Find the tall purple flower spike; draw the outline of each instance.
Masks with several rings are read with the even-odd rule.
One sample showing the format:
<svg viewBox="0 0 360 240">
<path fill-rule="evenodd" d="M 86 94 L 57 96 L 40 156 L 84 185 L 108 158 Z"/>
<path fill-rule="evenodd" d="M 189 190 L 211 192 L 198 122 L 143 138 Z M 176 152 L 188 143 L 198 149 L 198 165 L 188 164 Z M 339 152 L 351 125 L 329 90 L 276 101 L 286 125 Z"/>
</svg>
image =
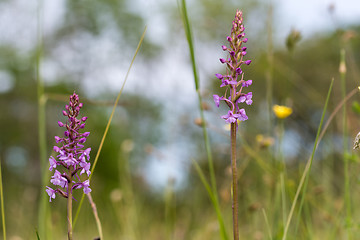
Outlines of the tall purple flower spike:
<svg viewBox="0 0 360 240">
<path fill-rule="evenodd" d="M 225 101 L 230 109 L 227 114 L 221 117 L 228 123 L 237 123 L 237 121 L 244 121 L 248 119 L 245 109 L 239 107 L 238 104 L 243 103 L 250 105 L 252 104 L 252 92 L 244 93 L 242 91 L 244 87 L 248 87 L 252 84 L 252 80 L 244 80 L 244 73 L 241 68 L 246 65 L 250 65 L 251 60 L 245 60 L 243 59 L 246 54 L 247 47 L 241 45 L 249 40 L 245 36 L 243 22 L 242 12 L 238 10 L 236 13 L 235 18 L 232 24 L 231 34 L 227 38 L 230 47 L 222 46 L 223 51 L 227 51 L 229 55 L 226 59 L 220 58 L 221 64 L 226 64 L 228 74 L 224 75 L 218 73 L 214 75 L 221 81 L 220 87 L 227 87 L 230 93 L 229 96 L 223 96 L 213 95 L 214 101 L 216 106 L 219 107 L 221 101 Z"/>
<path fill-rule="evenodd" d="M 75 93 L 70 96 L 69 105 L 66 105 L 64 111 L 62 111 L 63 115 L 67 117 L 66 123 L 59 121 L 58 125 L 65 128 L 64 137 L 55 136 L 56 143 L 61 143 L 62 147 L 54 146 L 54 151 L 58 153 L 57 157 L 55 158 L 51 156 L 49 159 L 50 166 L 49 170 L 52 171 L 55 169 L 55 173 L 51 178 L 50 182 L 58 187 L 54 189 L 47 186 L 46 192 L 47 192 L 50 198 L 50 203 L 55 197 L 57 193 L 66 198 L 68 197 L 68 183 L 72 182 L 70 191 L 76 189 L 83 188 L 84 193 L 89 193 L 91 191 L 88 179 L 81 180 L 80 177 L 85 172 L 88 178 L 90 174 L 90 161 L 89 163 L 91 147 L 84 149 L 84 145 L 90 132 L 85 132 L 81 133 L 80 130 L 84 128 L 87 117 L 82 117 L 78 119 L 80 111 L 83 105 L 79 100 L 79 96 Z M 63 168 L 63 172 L 56 169 L 60 164 Z"/>
</svg>

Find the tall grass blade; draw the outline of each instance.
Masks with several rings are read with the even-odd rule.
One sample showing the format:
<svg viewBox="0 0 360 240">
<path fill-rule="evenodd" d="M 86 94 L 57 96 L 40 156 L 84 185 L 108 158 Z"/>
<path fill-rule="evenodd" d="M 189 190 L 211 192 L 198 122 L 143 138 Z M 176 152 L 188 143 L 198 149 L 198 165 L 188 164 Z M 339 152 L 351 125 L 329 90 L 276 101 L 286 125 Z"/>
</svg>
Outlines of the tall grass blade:
<svg viewBox="0 0 360 240">
<path fill-rule="evenodd" d="M 311 156 L 308 161 L 306 165 L 302 176 L 293 201 L 290 212 L 288 216 L 282 239 L 282 240 L 286 239 L 291 220 L 301 191 L 302 189 L 302 196 L 299 209 L 298 218 L 298 223 L 299 221 L 300 215 L 306 193 L 308 182 L 310 172 L 315 152 L 316 149 L 318 145 L 318 142 L 323 122 L 330 96 L 333 85 L 334 79 L 332 79 L 324 106 L 322 115 L 318 129 Z"/>
<path fill-rule="evenodd" d="M 212 202 L 215 209 L 220 227 L 221 236 L 223 240 L 228 238 L 226 231 L 226 230 L 223 219 L 221 213 L 219 205 L 216 201 L 217 201 L 215 196 L 210 185 L 206 179 L 206 178 L 203 172 L 198 163 L 194 160 L 192 160 L 194 166 L 204 186 L 207 191 L 211 201 Z"/>
<path fill-rule="evenodd" d="M 202 99 L 199 86 L 199 79 L 197 71 L 197 63 L 196 65 L 194 46 L 191 28 L 191 24 L 187 13 L 186 0 L 181 0 L 181 4 L 178 4 L 182 19 L 187 40 L 189 48 L 190 55 L 194 78 L 195 85 L 195 89 L 197 93 L 199 102 L 199 106 L 202 124 L 203 133 L 208 162 L 211 182 L 212 194 L 213 199 L 211 199 L 215 209 L 217 211 L 218 221 L 221 229 L 223 222 L 221 212 L 217 210 L 221 209 L 219 206 L 217 188 L 216 184 L 215 171 L 214 169 L 210 143 L 206 127 L 206 123 L 204 115 L 204 112 L 202 104 Z M 221 230 L 223 239 L 228 239 L 225 228 Z"/>
<path fill-rule="evenodd" d="M 270 225 L 268 219 L 267 215 L 264 208 L 262 208 L 262 211 L 264 218 L 266 226 L 268 232 L 269 240 L 272 240 L 272 233 Z"/>
<path fill-rule="evenodd" d="M 123 84 L 116 99 L 110 116 L 106 127 L 101 141 L 94 161 L 89 178 L 89 182 L 90 181 L 97 163 L 101 151 L 106 137 L 116 109 L 118 104 L 118 102 L 123 91 L 126 82 L 133 64 L 138 53 L 142 43 L 145 36 L 146 31 L 147 27 L 146 26 L 141 37 L 134 55 L 125 77 Z M 86 194 L 83 194 L 78 207 L 77 210 L 73 223 L 73 228 L 74 228 L 78 218 L 83 202 L 85 195 Z"/>
<path fill-rule="evenodd" d="M 351 234 L 352 215 L 351 204 L 350 189 L 349 166 L 349 153 L 347 137 L 348 138 L 347 122 L 346 103 L 343 106 L 342 118 L 343 136 L 343 148 L 344 170 L 344 195 L 346 214 L 346 228 L 349 240 L 352 239 Z M 339 71 L 340 75 L 341 85 L 342 98 L 345 99 L 346 97 L 346 68 L 345 55 L 345 51 L 343 48 L 340 52 L 340 62 Z"/>
<path fill-rule="evenodd" d="M 40 70 L 43 51 L 43 34 L 42 30 L 43 18 L 43 0 L 38 0 L 37 15 L 37 45 L 38 43 L 36 54 L 36 73 L 37 89 L 38 111 L 38 127 L 40 163 L 42 186 L 43 191 L 40 191 L 40 200 L 38 214 L 38 220 L 40 235 L 45 237 L 47 239 L 52 239 L 51 235 L 51 231 L 48 230 L 51 223 L 48 219 L 50 212 L 47 195 L 45 191 L 45 187 L 47 183 L 49 177 L 49 173 L 47 170 L 47 154 L 46 131 L 46 102 L 47 100 L 44 94 L 44 84 L 42 79 Z"/>
<path fill-rule="evenodd" d="M 35 232 L 36 231 L 37 240 L 40 240 L 40 237 L 38 232 L 36 228 Z M 5 240 L 5 239 L 4 238 L 4 240 Z"/>
</svg>

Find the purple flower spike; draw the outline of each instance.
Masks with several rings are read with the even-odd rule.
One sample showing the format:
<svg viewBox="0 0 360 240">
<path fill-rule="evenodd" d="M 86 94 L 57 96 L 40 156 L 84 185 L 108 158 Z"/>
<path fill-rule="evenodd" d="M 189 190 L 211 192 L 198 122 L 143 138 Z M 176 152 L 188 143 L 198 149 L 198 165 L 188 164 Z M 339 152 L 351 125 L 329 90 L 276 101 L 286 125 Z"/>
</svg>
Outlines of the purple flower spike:
<svg viewBox="0 0 360 240">
<path fill-rule="evenodd" d="M 252 80 L 244 81 L 244 73 L 241 64 L 250 65 L 251 60 L 243 60 L 243 58 L 247 53 L 247 47 L 242 45 L 249 40 L 245 36 L 245 28 L 243 24 L 243 17 L 241 11 L 237 11 L 233 22 L 232 23 L 232 27 L 230 35 L 226 38 L 229 43 L 229 46 L 222 46 L 223 50 L 228 52 L 229 56 L 225 58 L 220 58 L 220 63 L 226 63 L 227 69 L 227 75 L 216 74 L 217 78 L 221 80 L 221 84 L 220 87 L 227 87 L 226 93 L 230 95 L 221 97 L 217 95 L 212 95 L 216 106 L 219 107 L 221 99 L 222 100 L 226 101 L 230 109 L 226 115 L 220 116 L 228 123 L 237 123 L 237 120 L 244 121 L 248 119 L 245 110 L 239 108 L 238 104 L 244 103 L 248 105 L 252 105 L 252 92 L 246 93 L 242 93 L 243 87 L 248 87 L 252 84 Z"/>
<path fill-rule="evenodd" d="M 49 170 L 51 171 L 55 170 L 50 182 L 60 188 L 53 189 L 48 186 L 46 190 L 50 198 L 50 203 L 55 197 L 57 193 L 62 196 L 68 198 L 72 197 L 72 190 L 74 189 L 83 188 L 84 192 L 87 193 L 91 192 L 89 181 L 87 178 L 90 176 L 90 169 L 91 165 L 89 161 L 91 148 L 84 149 L 84 144 L 91 132 L 80 132 L 85 126 L 85 121 L 87 121 L 87 117 L 79 117 L 80 109 L 84 106 L 79 101 L 78 95 L 74 93 L 70 97 L 69 104 L 65 106 L 65 110 L 62 111 L 62 114 L 67 117 L 67 121 L 59 121 L 58 126 L 66 128 L 63 138 L 55 136 L 55 142 L 63 145 L 61 146 L 54 146 L 53 150 L 59 154 L 55 158 L 51 156 L 48 161 L 50 165 Z M 82 173 L 86 173 L 87 177 L 81 177 Z M 61 166 L 65 169 L 62 170 L 57 166 Z"/>
</svg>

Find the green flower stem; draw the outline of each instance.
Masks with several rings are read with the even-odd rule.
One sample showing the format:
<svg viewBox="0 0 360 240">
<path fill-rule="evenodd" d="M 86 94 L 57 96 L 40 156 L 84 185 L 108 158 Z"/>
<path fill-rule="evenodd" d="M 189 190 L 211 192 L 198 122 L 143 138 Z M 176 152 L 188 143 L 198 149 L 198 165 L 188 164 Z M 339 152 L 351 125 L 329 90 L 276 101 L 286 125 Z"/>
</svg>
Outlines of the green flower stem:
<svg viewBox="0 0 360 240">
<path fill-rule="evenodd" d="M 233 226 L 234 240 L 238 240 L 239 239 L 238 218 L 238 206 L 237 181 L 237 176 L 236 155 L 236 129 L 237 131 L 236 123 L 231 123 L 231 155 L 232 175 L 232 187 L 233 201 L 232 205 L 233 215 Z"/>
</svg>

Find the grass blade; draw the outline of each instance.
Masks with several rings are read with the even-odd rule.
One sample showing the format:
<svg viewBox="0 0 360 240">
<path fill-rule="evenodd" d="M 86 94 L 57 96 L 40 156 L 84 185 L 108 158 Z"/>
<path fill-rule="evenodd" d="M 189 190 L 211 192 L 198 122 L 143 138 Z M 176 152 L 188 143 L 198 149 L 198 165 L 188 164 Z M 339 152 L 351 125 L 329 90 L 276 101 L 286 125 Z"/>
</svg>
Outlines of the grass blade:
<svg viewBox="0 0 360 240">
<path fill-rule="evenodd" d="M 316 148 L 317 148 L 319 138 L 327 107 L 329 101 L 334 79 L 332 79 L 327 96 L 325 103 L 325 104 L 320 122 L 317 132 L 316 138 L 314 144 L 311 156 L 308 161 L 306 165 L 302 176 L 298 187 L 296 193 L 294 200 L 292 204 L 290 212 L 288 216 L 282 239 L 282 240 L 286 239 L 291 220 L 293 215 L 296 204 L 301 191 L 302 189 L 302 196 L 300 204 L 299 215 L 300 217 L 300 214 L 304 201 L 306 191 L 308 183 L 309 175 L 311 168 Z"/>
<path fill-rule="evenodd" d="M 220 227 L 220 231 L 221 233 L 222 239 L 228 239 L 227 235 L 226 230 L 223 219 L 220 209 L 219 205 L 210 185 L 206 179 L 206 178 L 198 163 L 194 160 L 192 160 L 194 166 L 204 186 L 207 191 L 211 201 L 212 202 L 215 209 Z"/>
<path fill-rule="evenodd" d="M 36 228 L 35 232 L 36 230 L 36 235 L 38 240 L 40 240 L 40 237 L 38 232 Z"/>
<path fill-rule="evenodd" d="M 199 84 L 199 79 L 197 71 L 197 63 L 196 65 L 194 46 L 191 28 L 191 24 L 188 17 L 186 4 L 186 0 L 181 0 L 181 4 L 178 3 L 181 15 L 183 22 L 185 32 L 188 43 L 191 61 L 193 72 L 195 85 L 195 89 L 197 93 L 199 102 L 199 106 L 202 124 L 202 127 L 205 145 L 207 156 L 209 168 L 211 182 L 212 194 L 212 202 L 214 207 L 217 212 L 218 220 L 221 230 L 222 235 L 222 239 L 228 239 L 225 228 L 223 228 L 223 222 L 218 200 L 218 195 L 217 191 L 215 174 L 211 150 L 210 143 L 206 128 L 206 124 L 202 102 L 202 98 L 200 93 Z"/>
<path fill-rule="evenodd" d="M 118 102 L 123 91 L 126 82 L 133 64 L 138 53 L 142 43 L 145 36 L 146 31 L 147 27 L 146 26 L 141 37 L 138 45 L 128 70 L 125 77 L 123 84 L 115 101 L 114 104 L 111 115 L 110 116 L 106 127 L 101 141 L 94 161 L 89 178 L 89 182 L 90 181 L 97 163 L 101 151 L 106 137 L 114 114 L 118 104 Z M 86 194 L 83 194 L 78 207 L 77 210 L 73 223 L 73 228 L 74 228 L 78 218 L 85 195 Z"/>
</svg>

